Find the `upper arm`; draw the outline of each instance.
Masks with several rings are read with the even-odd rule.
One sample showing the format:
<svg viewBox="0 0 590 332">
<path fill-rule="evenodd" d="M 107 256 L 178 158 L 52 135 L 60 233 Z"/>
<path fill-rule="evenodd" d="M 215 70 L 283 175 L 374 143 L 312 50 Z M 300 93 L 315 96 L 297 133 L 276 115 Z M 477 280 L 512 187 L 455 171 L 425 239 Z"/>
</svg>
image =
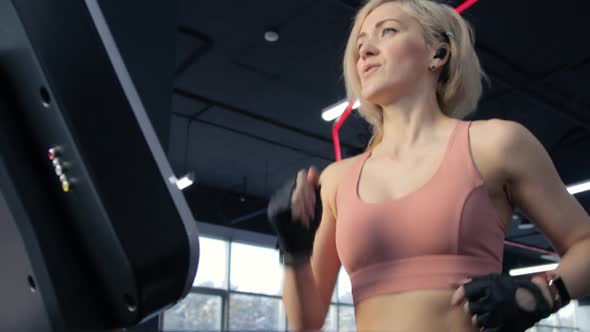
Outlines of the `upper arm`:
<svg viewBox="0 0 590 332">
<path fill-rule="evenodd" d="M 509 121 L 497 121 L 495 130 L 499 131 L 495 136 L 498 141 L 497 160 L 501 161 L 508 180 L 508 187 L 514 205 L 522 210 L 532 222 L 536 225 L 552 244 L 559 254 L 563 255 L 574 243 L 590 236 L 590 218 L 581 205 L 567 190 L 558 173 L 548 153 L 534 135 L 523 126 L 515 122 Z"/>
<path fill-rule="evenodd" d="M 334 290 L 341 263 L 338 256 L 336 248 L 336 224 L 335 201 L 340 165 L 332 164 L 325 168 L 320 177 L 321 193 L 322 207 L 323 205 L 321 221 L 315 236 L 311 261 L 312 269 L 317 288 L 323 301 L 326 305 L 326 312 L 329 307 Z"/>
</svg>

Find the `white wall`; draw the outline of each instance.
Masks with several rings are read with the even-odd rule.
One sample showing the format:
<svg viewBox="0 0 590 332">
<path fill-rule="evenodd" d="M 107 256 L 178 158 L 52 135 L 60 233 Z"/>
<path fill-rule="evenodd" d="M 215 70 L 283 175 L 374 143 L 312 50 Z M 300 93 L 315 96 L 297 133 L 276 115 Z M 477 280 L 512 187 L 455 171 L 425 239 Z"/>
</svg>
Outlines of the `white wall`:
<svg viewBox="0 0 590 332">
<path fill-rule="evenodd" d="M 576 309 L 576 316 L 577 328 L 578 326 L 580 332 L 590 332 L 590 305 L 585 305 L 587 306 L 578 306 Z"/>
</svg>

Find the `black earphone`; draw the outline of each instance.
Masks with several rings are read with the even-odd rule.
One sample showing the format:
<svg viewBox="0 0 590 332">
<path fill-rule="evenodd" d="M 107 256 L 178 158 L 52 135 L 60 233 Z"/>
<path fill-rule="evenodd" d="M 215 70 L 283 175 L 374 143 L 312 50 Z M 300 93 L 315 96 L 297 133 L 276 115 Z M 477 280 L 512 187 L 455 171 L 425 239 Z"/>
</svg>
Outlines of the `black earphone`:
<svg viewBox="0 0 590 332">
<path fill-rule="evenodd" d="M 447 53 L 447 49 L 445 48 L 439 48 L 436 53 L 434 57 L 436 60 L 436 58 L 440 59 L 444 59 Z"/>
</svg>

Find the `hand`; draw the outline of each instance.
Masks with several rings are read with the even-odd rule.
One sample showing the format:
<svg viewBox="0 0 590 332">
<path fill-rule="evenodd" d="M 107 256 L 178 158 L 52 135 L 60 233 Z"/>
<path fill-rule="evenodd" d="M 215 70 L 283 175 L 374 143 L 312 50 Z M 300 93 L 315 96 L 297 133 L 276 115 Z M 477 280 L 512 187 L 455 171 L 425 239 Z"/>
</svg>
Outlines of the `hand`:
<svg viewBox="0 0 590 332">
<path fill-rule="evenodd" d="M 464 284 L 456 290 L 451 299 L 451 305 L 463 305 L 466 312 L 472 316 L 472 323 L 482 331 L 504 331 L 508 332 L 523 331 L 531 327 L 537 322 L 551 314 L 552 305 L 548 297 L 543 294 L 543 290 L 536 283 L 524 278 L 520 278 L 497 274 L 491 274 L 485 276 L 473 278 L 472 280 L 465 280 Z"/>
<path fill-rule="evenodd" d="M 311 166 L 308 171 L 301 170 L 297 173 L 296 184 L 291 197 L 291 221 L 299 221 L 308 228 L 309 228 L 311 221 L 315 219 L 316 207 L 316 200 L 320 200 L 320 197 L 316 197 L 316 191 L 319 185 L 319 171 L 313 166 Z"/>
<path fill-rule="evenodd" d="M 319 196 L 319 175 L 316 167 L 310 167 L 308 171 L 304 170 L 299 171 L 296 176 L 291 178 L 272 195 L 267 210 L 268 219 L 279 240 L 279 247 L 286 264 L 297 265 L 307 260 L 311 255 L 315 233 L 319 225 L 321 217 L 321 200 Z"/>
</svg>

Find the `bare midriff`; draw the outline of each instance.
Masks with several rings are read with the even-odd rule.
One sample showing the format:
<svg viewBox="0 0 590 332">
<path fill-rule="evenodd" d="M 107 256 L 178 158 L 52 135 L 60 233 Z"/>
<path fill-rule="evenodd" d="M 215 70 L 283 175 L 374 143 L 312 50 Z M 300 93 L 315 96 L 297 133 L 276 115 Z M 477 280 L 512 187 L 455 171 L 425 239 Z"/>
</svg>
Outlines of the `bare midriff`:
<svg viewBox="0 0 590 332">
<path fill-rule="evenodd" d="M 451 306 L 451 298 L 454 290 L 422 290 L 377 296 L 366 299 L 356 304 L 355 312 L 357 327 L 357 331 L 423 332 L 443 331 L 464 332 L 475 332 L 479 330 L 471 324 L 471 316 L 466 313 L 462 305 Z"/>
</svg>

